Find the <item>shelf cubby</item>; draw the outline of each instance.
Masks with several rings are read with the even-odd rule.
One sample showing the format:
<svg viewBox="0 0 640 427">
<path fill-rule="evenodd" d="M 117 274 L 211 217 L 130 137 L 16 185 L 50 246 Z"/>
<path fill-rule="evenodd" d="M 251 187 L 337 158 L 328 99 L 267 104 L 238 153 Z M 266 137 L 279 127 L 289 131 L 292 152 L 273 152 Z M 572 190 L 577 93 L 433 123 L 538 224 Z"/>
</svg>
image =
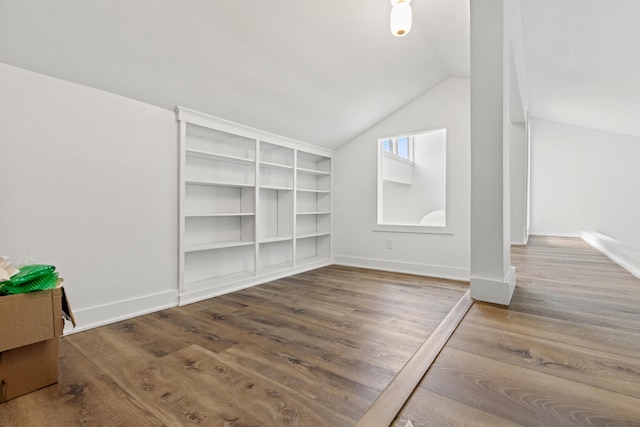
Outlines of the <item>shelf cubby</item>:
<svg viewBox="0 0 640 427">
<path fill-rule="evenodd" d="M 296 237 L 321 234 L 329 234 L 331 225 L 329 213 L 319 213 L 317 214 L 298 214 L 296 218 Z"/>
<path fill-rule="evenodd" d="M 331 175 L 331 158 L 328 157 L 302 151 L 298 151 L 297 162 L 297 169 L 306 173 L 320 175 Z"/>
<path fill-rule="evenodd" d="M 206 158 L 189 156 L 187 155 L 185 161 L 185 180 L 193 182 L 206 182 L 232 185 L 255 186 L 256 179 L 255 174 L 255 163 L 238 163 L 234 161 L 228 161 L 217 158 Z"/>
<path fill-rule="evenodd" d="M 256 158 L 256 141 L 253 139 L 189 123 L 187 123 L 186 132 L 186 141 L 185 148 L 187 153 L 192 152 L 198 152 L 221 156 L 233 159 L 242 159 L 255 162 Z"/>
<path fill-rule="evenodd" d="M 329 192 L 314 192 L 301 190 L 297 190 L 297 213 L 300 214 L 306 213 L 327 212 L 331 212 L 331 196 Z"/>
<path fill-rule="evenodd" d="M 184 247 L 187 252 L 206 249 L 207 248 L 220 248 L 236 246 L 249 245 L 255 242 L 255 217 L 252 215 L 227 215 L 223 216 L 191 216 L 185 218 L 184 237 Z"/>
<path fill-rule="evenodd" d="M 287 240 L 276 241 L 265 243 L 261 243 L 259 246 L 258 266 L 257 270 L 258 274 L 272 273 L 278 271 L 293 268 L 293 239 L 285 239 Z"/>
<path fill-rule="evenodd" d="M 330 234 L 324 234 L 320 235 L 313 235 L 296 238 L 296 267 L 308 263 L 312 263 L 322 259 L 327 259 L 330 255 Z"/>
<path fill-rule="evenodd" d="M 293 190 L 294 182 L 293 169 L 283 169 L 279 167 L 274 167 L 271 165 L 260 164 L 260 188 L 273 188 Z"/>
<path fill-rule="evenodd" d="M 293 169 L 294 163 L 294 151 L 293 149 L 266 142 L 260 141 L 260 163 L 262 165 L 285 169 Z"/>
<path fill-rule="evenodd" d="M 249 278 L 255 276 L 254 250 L 254 246 L 238 246 L 236 247 L 229 247 L 222 249 L 212 249 L 203 251 L 189 252 L 185 253 L 184 268 L 184 286 L 188 291 L 200 290 L 208 286 L 212 286 L 227 283 L 231 280 L 237 280 L 243 278 Z"/>
<path fill-rule="evenodd" d="M 301 171 L 299 168 L 297 171 L 297 188 L 300 190 L 306 190 L 312 192 L 330 192 L 331 186 L 331 175 L 320 175 L 307 173 L 306 171 Z"/>
<path fill-rule="evenodd" d="M 258 243 L 262 242 L 283 239 L 289 239 L 293 237 L 293 202 L 294 192 L 291 190 L 279 190 L 267 188 L 259 188 L 258 231 Z"/>
<path fill-rule="evenodd" d="M 204 216 L 209 215 L 240 214 L 244 215 L 255 214 L 255 188 L 251 186 L 207 185 L 203 185 L 191 182 L 186 184 L 184 202 L 185 216 Z"/>
</svg>

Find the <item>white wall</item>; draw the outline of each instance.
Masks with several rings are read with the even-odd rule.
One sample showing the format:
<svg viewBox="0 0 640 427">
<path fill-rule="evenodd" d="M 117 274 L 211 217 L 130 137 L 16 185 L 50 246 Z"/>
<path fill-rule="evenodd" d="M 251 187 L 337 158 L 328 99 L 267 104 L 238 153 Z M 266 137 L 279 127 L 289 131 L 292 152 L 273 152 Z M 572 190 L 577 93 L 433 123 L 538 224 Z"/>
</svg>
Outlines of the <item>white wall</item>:
<svg viewBox="0 0 640 427">
<path fill-rule="evenodd" d="M 527 194 L 528 184 L 528 150 L 526 132 L 526 127 L 523 122 L 522 124 L 511 124 L 509 131 L 510 151 L 510 209 L 511 213 L 510 222 L 511 231 L 510 235 L 512 244 L 523 245 L 527 243 L 527 214 L 528 208 L 527 204 L 528 200 Z"/>
<path fill-rule="evenodd" d="M 531 234 L 565 236 L 579 236 L 584 231 L 597 231 L 631 246 L 640 247 L 640 170 L 638 163 L 640 156 L 640 138 L 604 132 L 536 119 L 531 123 Z"/>
<path fill-rule="evenodd" d="M 338 263 L 468 280 L 469 276 L 470 201 L 470 173 L 469 169 L 470 143 L 470 112 L 469 81 L 465 79 L 449 78 L 411 103 L 334 152 L 334 259 Z M 454 234 L 425 234 L 372 231 L 376 199 L 376 144 L 379 137 L 431 130 L 441 128 L 447 128 L 447 220 Z M 392 249 L 387 249 L 387 240 L 391 240 Z"/>
<path fill-rule="evenodd" d="M 33 252 L 40 262 L 56 265 L 65 280 L 65 286 L 81 329 L 177 304 L 177 128 L 173 112 L 98 90 L 70 83 L 0 63 L 0 181 L 3 185 L 0 224 L 0 254 L 15 258 Z"/>
</svg>

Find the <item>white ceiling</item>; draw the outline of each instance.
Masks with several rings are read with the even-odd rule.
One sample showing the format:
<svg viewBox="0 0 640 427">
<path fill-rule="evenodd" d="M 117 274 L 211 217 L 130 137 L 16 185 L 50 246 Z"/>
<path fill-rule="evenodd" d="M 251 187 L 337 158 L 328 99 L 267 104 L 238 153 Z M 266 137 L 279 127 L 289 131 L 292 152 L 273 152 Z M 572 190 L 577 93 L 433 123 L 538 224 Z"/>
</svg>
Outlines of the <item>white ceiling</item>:
<svg viewBox="0 0 640 427">
<path fill-rule="evenodd" d="M 451 75 L 469 77 L 468 2 L 464 0 L 417 0 L 413 1 L 414 27 L 408 37 L 396 38 L 391 35 L 388 24 L 390 5 L 389 0 L 334 0 L 312 1 L 271 0 L 91 0 L 0 0 L 0 61 L 17 66 L 111 92 L 170 109 L 180 105 L 281 135 L 333 148 L 346 142 Z"/>
<path fill-rule="evenodd" d="M 596 129 L 640 137 L 640 37 L 640 0 L 522 0 L 524 46 L 525 50 L 531 115 L 539 118 Z"/>
<path fill-rule="evenodd" d="M 413 0 L 414 26 L 408 37 L 394 38 L 388 28 L 389 0 L 325 0 L 321 1 L 261 0 L 0 0 L 0 62 L 6 63 L 122 95 L 168 109 L 180 105 L 264 130 L 333 149 L 353 138 L 449 76 L 469 78 L 469 0 Z M 633 117 L 640 105 L 640 27 L 635 22 L 640 13 L 639 0 L 522 0 L 524 41 L 531 115 L 545 119 L 640 136 L 640 121 Z"/>
</svg>

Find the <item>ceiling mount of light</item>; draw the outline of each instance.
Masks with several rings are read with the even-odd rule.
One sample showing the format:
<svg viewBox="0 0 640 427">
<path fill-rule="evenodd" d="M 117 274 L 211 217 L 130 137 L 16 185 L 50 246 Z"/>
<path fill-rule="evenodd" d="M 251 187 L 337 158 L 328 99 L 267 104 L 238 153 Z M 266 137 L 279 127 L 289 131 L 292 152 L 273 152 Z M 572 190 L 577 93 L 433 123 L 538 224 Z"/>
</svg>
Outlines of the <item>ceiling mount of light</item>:
<svg viewBox="0 0 640 427">
<path fill-rule="evenodd" d="M 392 34 L 397 37 L 402 37 L 409 33 L 411 29 L 412 19 L 412 10 L 410 4 L 411 0 L 390 0 L 392 7 L 390 18 L 390 26 Z"/>
</svg>

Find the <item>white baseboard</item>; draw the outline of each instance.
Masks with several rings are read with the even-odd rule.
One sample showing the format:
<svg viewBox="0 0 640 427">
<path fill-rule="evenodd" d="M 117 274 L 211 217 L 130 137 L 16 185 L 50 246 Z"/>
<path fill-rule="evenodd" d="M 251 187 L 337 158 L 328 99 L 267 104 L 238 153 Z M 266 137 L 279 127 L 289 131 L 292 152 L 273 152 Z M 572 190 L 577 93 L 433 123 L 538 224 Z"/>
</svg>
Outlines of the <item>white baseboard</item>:
<svg viewBox="0 0 640 427">
<path fill-rule="evenodd" d="M 113 323 L 146 314 L 177 306 L 178 302 L 178 289 L 156 293 L 144 295 L 134 298 L 112 302 L 105 304 L 81 309 L 73 310 L 77 323 L 76 329 L 72 327 L 68 321 L 65 325 L 64 333 L 69 334 L 78 332 Z"/>
<path fill-rule="evenodd" d="M 497 280 L 472 277 L 471 279 L 470 294 L 472 299 L 506 306 L 510 304 L 515 289 L 516 277 L 515 267 L 510 267 L 507 276 L 504 280 Z"/>
<path fill-rule="evenodd" d="M 305 264 L 299 266 L 237 282 L 214 288 L 197 290 L 193 292 L 180 295 L 177 289 L 173 290 L 144 295 L 129 299 L 111 302 L 106 304 L 73 310 L 77 325 L 74 329 L 69 322 L 65 324 L 64 334 L 70 334 L 75 333 L 170 308 L 214 297 L 278 279 L 333 264 L 332 259 L 325 259 Z"/>
<path fill-rule="evenodd" d="M 368 258 L 363 258 L 338 255 L 334 257 L 334 264 L 355 267 L 365 268 L 410 274 L 469 282 L 470 273 L 469 269 L 444 266 L 433 265 L 402 262 Z"/>
<path fill-rule="evenodd" d="M 610 237 L 597 232 L 583 232 L 580 237 L 587 243 L 638 278 L 640 278 L 640 249 L 626 245 Z"/>
</svg>

